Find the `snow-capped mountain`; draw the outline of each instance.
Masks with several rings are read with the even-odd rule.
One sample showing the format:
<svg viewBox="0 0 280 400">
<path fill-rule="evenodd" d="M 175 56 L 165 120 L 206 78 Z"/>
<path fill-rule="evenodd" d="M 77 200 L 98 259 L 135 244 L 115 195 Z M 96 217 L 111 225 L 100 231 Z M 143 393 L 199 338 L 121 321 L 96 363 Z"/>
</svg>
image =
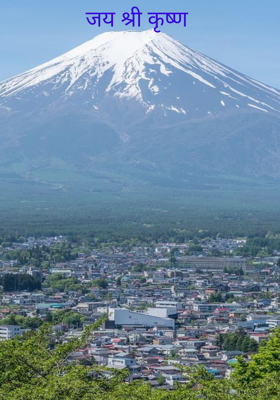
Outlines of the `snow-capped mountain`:
<svg viewBox="0 0 280 400">
<path fill-rule="evenodd" d="M 222 174 L 252 177 L 268 176 L 280 178 L 280 91 L 261 83 L 217 62 L 210 58 L 185 46 L 167 35 L 150 30 L 143 32 L 111 32 L 102 34 L 69 52 L 29 71 L 0 83 L 0 161 L 6 165 L 28 165 L 28 173 L 35 165 L 38 170 L 53 163 L 74 164 L 86 170 L 97 168 L 102 164 L 102 168 L 140 171 L 141 177 L 152 172 L 182 179 L 193 174 Z"/>
<path fill-rule="evenodd" d="M 69 52 L 51 61 L 0 84 L 0 106 L 12 111 L 31 111 L 35 108 L 55 106 L 67 103 L 89 110 L 94 114 L 103 113 L 115 122 L 120 120 L 119 115 L 112 115 L 112 108 L 116 107 L 116 100 L 137 102 L 145 115 L 156 112 L 166 117 L 178 114 L 186 119 L 206 117 L 238 109 L 247 111 L 251 110 L 280 115 L 280 91 L 260 83 L 217 62 L 183 45 L 165 34 L 151 30 L 142 32 L 111 32 L 102 34 Z"/>
</svg>

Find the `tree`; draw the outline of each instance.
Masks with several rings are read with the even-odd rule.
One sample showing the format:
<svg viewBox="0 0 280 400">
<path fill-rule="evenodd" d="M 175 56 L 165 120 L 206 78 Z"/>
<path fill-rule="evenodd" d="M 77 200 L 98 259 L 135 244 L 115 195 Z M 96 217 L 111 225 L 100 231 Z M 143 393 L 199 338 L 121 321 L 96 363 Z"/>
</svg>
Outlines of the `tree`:
<svg viewBox="0 0 280 400">
<path fill-rule="evenodd" d="M 10 340 L 0 342 L 0 400 L 121 400 L 125 399 L 134 400 L 199 400 L 203 399 L 212 400 L 275 400 L 279 399 L 280 383 L 280 330 L 276 331 L 265 345 L 261 346 L 258 354 L 252 356 L 252 361 L 247 362 L 240 357 L 234 371 L 229 379 L 216 379 L 202 367 L 190 368 L 184 367 L 182 371 L 187 378 L 187 384 L 176 386 L 173 391 L 160 390 L 142 381 L 125 382 L 129 375 L 128 371 L 108 370 L 91 363 L 70 362 L 73 353 L 89 344 L 92 335 L 91 331 L 98 329 L 103 320 L 84 329 L 81 339 L 72 339 L 68 342 L 63 342 L 59 336 L 55 336 L 51 326 L 45 325 L 36 332 L 35 331 L 25 334 L 23 338 L 17 337 Z M 158 383 L 163 385 L 163 381 L 159 376 Z"/>
<path fill-rule="evenodd" d="M 170 254 L 170 260 L 169 258 L 170 263 L 170 267 L 172 268 L 175 268 L 177 264 L 177 260 L 174 254 L 174 252 Z"/>
<path fill-rule="evenodd" d="M 32 291 L 41 289 L 41 284 L 40 280 L 30 275 L 26 274 L 14 274 L 8 273 L 3 276 L 0 281 L 2 285 L 5 292 L 14 291 L 20 291 L 25 290 Z"/>
<path fill-rule="evenodd" d="M 170 352 L 170 355 L 171 359 L 177 359 L 178 358 L 178 354 L 176 350 L 172 349 Z"/>
<path fill-rule="evenodd" d="M 12 314 L 8 316 L 7 317 L 2 319 L 0 322 L 1 325 L 18 325 L 18 322 L 17 322 L 15 314 Z"/>
<path fill-rule="evenodd" d="M 238 381 L 243 383 L 252 384 L 252 385 L 261 380 L 275 373 L 280 374 L 280 331 L 278 328 L 272 335 L 266 343 L 259 347 L 259 351 L 256 355 L 252 355 L 252 360 L 250 363 L 246 363 L 243 359 L 239 359 L 239 361 L 235 368 L 234 374 L 234 378 Z"/>
<path fill-rule="evenodd" d="M 51 314 L 51 322 L 56 323 L 54 324 L 62 323 L 66 324 L 70 327 L 72 327 L 77 328 L 82 327 L 85 320 L 85 316 L 81 314 L 75 312 L 71 310 L 59 310 Z"/>
<path fill-rule="evenodd" d="M 246 338 L 244 336 L 240 335 L 237 340 L 236 343 L 235 350 L 241 351 L 245 351 L 243 352 L 248 351 L 244 349 L 245 345 L 244 339 L 245 340 Z"/>
<path fill-rule="evenodd" d="M 189 248 L 189 252 L 191 253 L 195 253 L 202 252 L 203 250 L 202 246 L 197 244 L 193 244 L 195 245 L 191 245 Z"/>
<path fill-rule="evenodd" d="M 241 267 L 238 269 L 237 270 L 235 273 L 237 276 L 244 276 L 244 271 L 242 267 Z"/>
<path fill-rule="evenodd" d="M 104 279 L 97 279 L 92 282 L 93 284 L 94 285 L 95 285 L 103 289 L 106 289 L 108 286 L 108 282 Z"/>
<path fill-rule="evenodd" d="M 157 380 L 159 385 L 161 386 L 165 384 L 165 380 L 163 376 L 161 375 L 159 376 L 158 376 Z"/>
<path fill-rule="evenodd" d="M 218 303 L 223 301 L 222 294 L 219 292 L 215 293 L 211 293 L 210 297 L 209 295 L 209 300 L 207 300 L 211 303 Z"/>
<path fill-rule="evenodd" d="M 240 330 L 236 333 L 232 333 L 221 335 L 220 334 L 220 338 L 221 348 L 226 351 L 235 351 L 252 352 L 257 351 L 258 347 L 258 343 L 253 339 L 246 335 L 246 333 L 242 330 Z"/>
<path fill-rule="evenodd" d="M 143 272 L 145 268 L 144 264 L 143 263 L 139 263 L 133 267 L 134 272 Z"/>
<path fill-rule="evenodd" d="M 50 345 L 54 339 L 52 331 L 47 325 L 39 331 L 24 335 L 24 341 L 20 338 L 14 338 L 11 340 L 0 342 L 0 399 L 10 400 L 19 399 L 37 400 L 38 399 L 76 399 L 92 399 L 97 398 L 96 393 L 108 390 L 120 380 L 119 375 L 112 372 L 112 380 L 106 380 L 101 376 L 102 369 L 95 368 L 95 380 L 92 379 L 92 373 L 89 367 L 70 364 L 67 361 L 73 352 L 78 348 L 86 345 L 91 330 L 99 327 L 101 321 L 86 329 L 81 339 L 73 339 L 66 343 L 61 344 L 57 343 L 54 347 Z"/>
<path fill-rule="evenodd" d="M 227 293 L 225 298 L 226 300 L 226 302 L 230 302 L 234 301 L 234 295 L 231 293 Z"/>
<path fill-rule="evenodd" d="M 49 311 L 47 311 L 45 317 L 45 322 L 52 322 L 52 313 Z"/>
<path fill-rule="evenodd" d="M 62 291 L 67 293 L 70 291 L 81 291 L 82 293 L 86 293 L 89 289 L 88 285 L 82 285 L 77 278 L 69 277 L 71 278 L 67 278 L 62 274 L 56 273 L 48 276 L 46 280 L 44 281 L 43 285 L 45 288 L 49 288 L 54 292 L 58 291 Z"/>
<path fill-rule="evenodd" d="M 42 324 L 43 322 L 41 318 L 35 317 L 34 318 L 30 317 L 26 317 L 19 315 L 12 314 L 7 317 L 2 319 L 0 322 L 1 325 L 17 325 L 21 327 L 23 329 L 35 329 L 39 328 Z"/>
</svg>

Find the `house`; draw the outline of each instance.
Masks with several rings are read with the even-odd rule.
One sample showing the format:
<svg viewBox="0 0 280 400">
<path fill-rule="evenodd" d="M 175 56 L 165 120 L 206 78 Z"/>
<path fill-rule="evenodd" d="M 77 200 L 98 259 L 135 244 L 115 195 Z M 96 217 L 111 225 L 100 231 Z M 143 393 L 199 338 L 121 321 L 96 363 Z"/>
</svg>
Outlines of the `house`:
<svg viewBox="0 0 280 400">
<path fill-rule="evenodd" d="M 22 335 L 23 331 L 19 326 L 15 325 L 0 325 L 0 341 L 4 340 L 8 340 L 16 336 L 17 335 Z"/>
<path fill-rule="evenodd" d="M 121 352 L 114 355 L 110 355 L 108 358 L 108 362 L 107 367 L 110 368 L 115 368 L 119 369 L 130 368 L 137 365 L 136 360 L 130 354 L 122 352 Z"/>
</svg>

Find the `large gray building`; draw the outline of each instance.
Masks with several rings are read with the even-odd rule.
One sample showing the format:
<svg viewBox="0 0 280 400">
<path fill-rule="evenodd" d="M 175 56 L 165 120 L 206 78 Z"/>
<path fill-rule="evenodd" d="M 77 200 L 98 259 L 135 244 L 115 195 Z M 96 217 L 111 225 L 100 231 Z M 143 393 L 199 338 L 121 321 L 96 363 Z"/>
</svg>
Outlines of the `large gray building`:
<svg viewBox="0 0 280 400">
<path fill-rule="evenodd" d="M 226 268 L 232 268 L 237 269 L 242 268 L 245 272 L 246 268 L 246 259 L 244 258 L 217 257 L 199 257 L 185 256 L 183 257 L 178 257 L 177 260 L 178 264 L 183 268 L 193 268 L 205 270 L 218 271 L 224 270 Z"/>
</svg>

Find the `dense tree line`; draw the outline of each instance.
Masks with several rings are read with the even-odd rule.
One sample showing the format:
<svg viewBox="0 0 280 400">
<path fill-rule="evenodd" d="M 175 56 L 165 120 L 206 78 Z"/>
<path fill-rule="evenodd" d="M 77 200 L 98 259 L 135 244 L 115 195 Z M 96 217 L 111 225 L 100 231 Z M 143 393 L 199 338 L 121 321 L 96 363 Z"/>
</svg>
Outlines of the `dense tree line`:
<svg viewBox="0 0 280 400">
<path fill-rule="evenodd" d="M 236 255 L 247 256 L 251 256 L 255 257 L 258 256 L 263 257 L 267 256 L 272 255 L 275 250 L 280 250 L 280 237 L 269 237 L 269 235 L 266 235 L 266 237 L 256 237 L 248 238 L 246 243 L 243 247 L 236 250 L 235 253 Z"/>
<path fill-rule="evenodd" d="M 258 343 L 247 335 L 241 330 L 240 332 L 234 333 L 220 334 L 218 338 L 219 345 L 221 346 L 222 350 L 227 351 L 236 351 L 249 352 L 253 352 L 257 351 L 258 347 Z"/>
<path fill-rule="evenodd" d="M 52 312 L 48 311 L 46 314 L 45 320 L 46 322 L 54 324 L 63 323 L 73 328 L 81 328 L 83 325 L 84 320 L 85 322 L 85 316 L 76 312 L 72 310 L 57 310 L 59 311 Z"/>
<path fill-rule="evenodd" d="M 99 278 L 87 283 L 81 283 L 77 278 L 73 277 L 65 277 L 65 275 L 57 273 L 54 273 L 47 276 L 43 283 L 43 287 L 53 292 L 63 292 L 68 293 L 71 291 L 80 291 L 83 293 L 87 293 L 91 287 L 96 286 L 100 288 L 105 289 L 108 287 L 108 283 L 106 279 Z"/>
<path fill-rule="evenodd" d="M 91 284 L 85 285 L 80 283 L 80 282 L 77 278 L 71 277 L 65 277 L 65 275 L 57 273 L 55 273 L 47 276 L 43 283 L 43 287 L 47 289 L 52 292 L 62 292 L 69 293 L 69 291 L 80 291 L 84 293 L 86 293 Z"/>
<path fill-rule="evenodd" d="M 38 316 L 34 317 L 19 315 L 11 314 L 4 318 L 0 321 L 0 325 L 17 325 L 24 329 L 37 329 L 45 322 L 51 323 L 53 325 L 61 323 L 65 324 L 69 327 L 76 328 L 81 328 L 85 320 L 85 316 L 74 311 L 65 309 L 66 310 L 58 310 L 53 312 L 47 311 L 44 319 Z"/>
<path fill-rule="evenodd" d="M 4 251 L 2 255 L 3 260 L 16 260 L 20 266 L 27 265 L 32 265 L 38 268 L 41 267 L 48 267 L 50 263 L 61 262 L 65 262 L 70 261 L 74 259 L 78 256 L 79 249 L 73 245 L 69 241 L 65 241 L 65 242 L 54 245 L 56 246 L 48 247 L 46 246 L 30 248 L 31 249 L 22 250 Z"/>
<path fill-rule="evenodd" d="M 211 293 L 208 300 L 209 303 L 218 303 L 223 302 L 223 298 L 221 293 L 219 292 L 215 293 Z"/>
<path fill-rule="evenodd" d="M 5 318 L 3 318 L 0 322 L 1 325 L 17 325 L 21 327 L 23 329 L 36 329 L 40 327 L 43 323 L 42 319 L 38 317 L 27 317 L 20 315 L 11 314 Z"/>
<path fill-rule="evenodd" d="M 117 245 L 129 248 L 133 246 L 144 245 L 148 246 L 154 243 L 163 242 L 183 243 L 192 239 L 193 243 L 192 252 L 200 251 L 198 240 L 204 240 L 218 238 L 234 238 L 247 237 L 248 239 L 245 247 L 236 250 L 235 254 L 245 255 L 253 253 L 256 255 L 263 249 L 271 254 L 276 249 L 280 250 L 280 230 L 276 225 L 273 233 L 264 229 L 254 228 L 248 224 L 249 232 L 246 228 L 237 230 L 227 223 L 223 229 L 214 228 L 214 224 L 210 229 L 200 229 L 194 228 L 187 224 L 179 228 L 163 223 L 153 225 L 148 230 L 138 223 L 135 224 L 135 231 L 131 227 L 119 226 L 112 227 L 104 226 L 104 220 L 101 226 L 96 225 L 93 230 L 90 224 L 87 224 L 87 230 L 75 229 L 65 232 L 65 229 L 54 231 L 37 231 L 34 227 L 28 234 L 36 237 L 45 236 L 54 236 L 62 234 L 67 235 L 68 239 L 66 242 L 58 244 L 50 249 L 48 248 L 42 249 L 44 253 L 51 254 L 50 259 L 57 257 L 58 261 L 67 260 L 81 246 L 91 244 L 95 244 L 97 247 L 103 245 Z M 16 233 L 0 233 L 0 245 L 9 247 L 15 242 L 23 242 L 25 238 L 21 235 Z M 27 260 L 31 258 L 37 251 L 29 249 L 26 254 Z M 218 251 L 217 255 L 221 255 Z M 22 233 L 27 233 L 22 230 Z"/>
<path fill-rule="evenodd" d="M 31 291 L 40 290 L 41 288 L 41 283 L 39 279 L 30 275 L 26 274 L 13 274 L 9 273 L 4 275 L 0 278 L 0 283 L 3 287 L 4 292 L 20 291 L 27 290 L 33 292 Z"/>
</svg>

